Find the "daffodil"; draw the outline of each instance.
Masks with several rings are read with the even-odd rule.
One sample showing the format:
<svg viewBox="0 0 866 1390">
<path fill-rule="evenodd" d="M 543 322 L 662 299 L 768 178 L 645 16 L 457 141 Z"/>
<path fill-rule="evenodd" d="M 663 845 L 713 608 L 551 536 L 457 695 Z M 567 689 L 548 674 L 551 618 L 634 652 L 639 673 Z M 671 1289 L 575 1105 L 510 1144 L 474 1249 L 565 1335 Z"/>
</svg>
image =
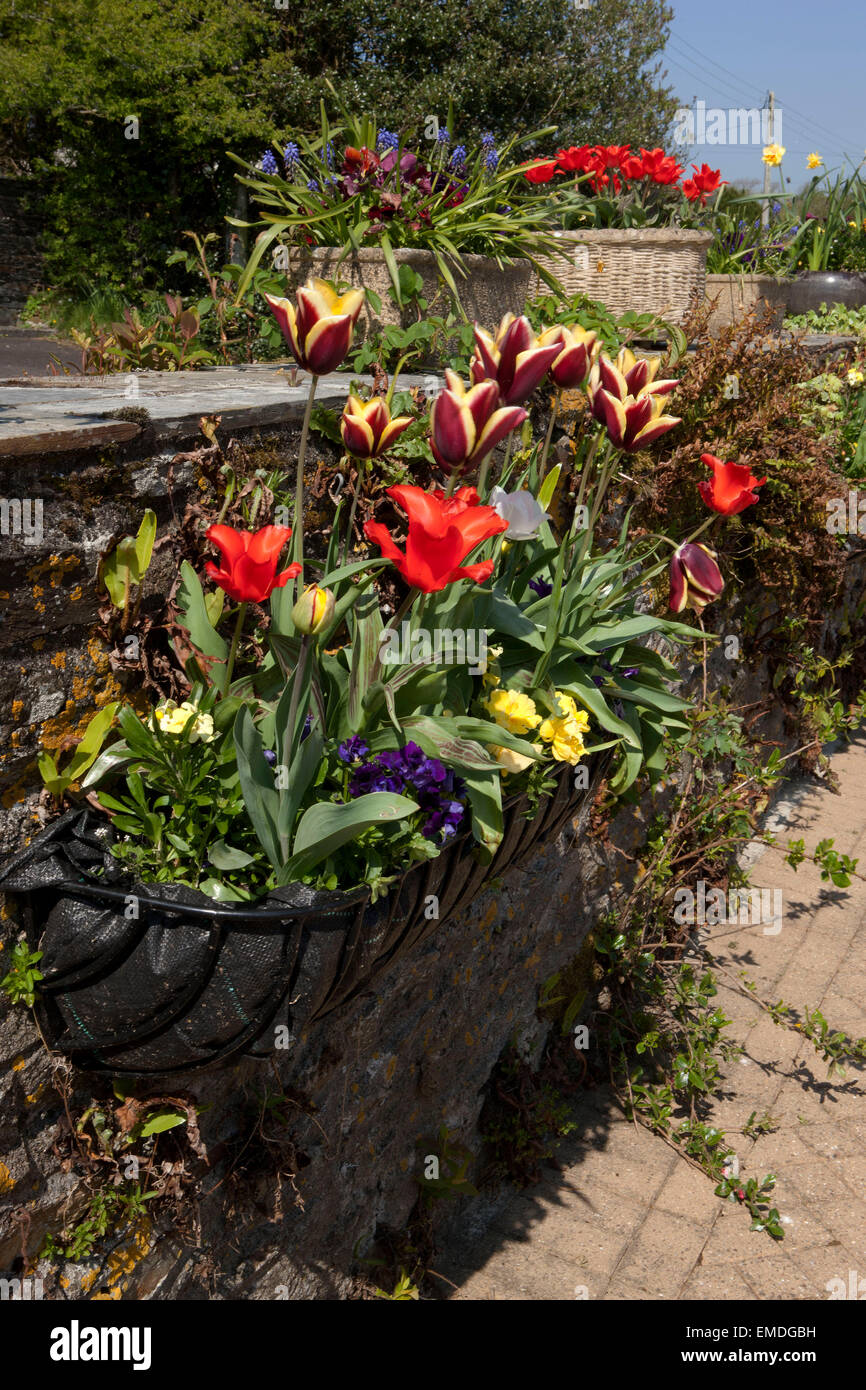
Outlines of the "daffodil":
<svg viewBox="0 0 866 1390">
<path fill-rule="evenodd" d="M 824 163 L 819 153 L 813 152 L 807 156 L 807 167 L 811 169 L 819 167 Z"/>
<path fill-rule="evenodd" d="M 763 148 L 762 159 L 766 165 L 775 167 L 781 165 L 783 158 L 787 148 L 777 143 L 771 143 Z"/>
</svg>

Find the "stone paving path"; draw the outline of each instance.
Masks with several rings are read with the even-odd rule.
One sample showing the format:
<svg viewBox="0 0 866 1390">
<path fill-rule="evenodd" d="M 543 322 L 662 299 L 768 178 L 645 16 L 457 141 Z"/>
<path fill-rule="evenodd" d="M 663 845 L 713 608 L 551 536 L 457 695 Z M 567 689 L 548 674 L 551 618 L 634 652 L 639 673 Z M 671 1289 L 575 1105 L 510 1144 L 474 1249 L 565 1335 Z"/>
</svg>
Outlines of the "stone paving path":
<svg viewBox="0 0 866 1390">
<path fill-rule="evenodd" d="M 577 1133 L 559 1151 L 562 1172 L 548 1171 L 542 1183 L 501 1203 L 486 1230 L 465 1228 L 458 1243 L 436 1258 L 436 1271 L 456 1284 L 455 1299 L 562 1300 L 584 1297 L 597 1300 L 827 1300 L 829 1280 L 866 1279 L 866 1074 L 850 1066 L 841 1082 L 827 1082 L 827 1067 L 809 1043 L 776 1025 L 735 988 L 721 987 L 718 1002 L 733 1023 L 728 1033 L 744 1046 L 744 1055 L 728 1069 L 726 1094 L 713 1110 L 747 1178 L 776 1173 L 775 1198 L 786 1231 L 783 1242 L 750 1230 L 746 1210 L 715 1197 L 711 1180 L 682 1161 L 663 1141 L 625 1119 L 606 1089 L 586 1092 L 579 1105 Z M 848 889 L 833 888 L 808 861 L 794 872 L 776 849 L 750 846 L 752 884 L 783 892 L 783 921 L 778 935 L 764 934 L 762 926 L 707 928 L 718 961 L 756 981 L 762 998 L 820 1009 L 832 1027 L 856 1037 L 866 1036 L 866 883 L 855 878 Z M 866 872 L 866 736 L 832 757 L 841 795 L 814 781 L 796 786 L 774 810 L 771 826 L 782 843 L 803 837 L 808 852 L 823 838 L 833 838 L 837 851 L 860 858 L 860 872 Z M 752 1141 L 736 1134 L 754 1111 L 772 1114 L 779 1128 Z"/>
</svg>

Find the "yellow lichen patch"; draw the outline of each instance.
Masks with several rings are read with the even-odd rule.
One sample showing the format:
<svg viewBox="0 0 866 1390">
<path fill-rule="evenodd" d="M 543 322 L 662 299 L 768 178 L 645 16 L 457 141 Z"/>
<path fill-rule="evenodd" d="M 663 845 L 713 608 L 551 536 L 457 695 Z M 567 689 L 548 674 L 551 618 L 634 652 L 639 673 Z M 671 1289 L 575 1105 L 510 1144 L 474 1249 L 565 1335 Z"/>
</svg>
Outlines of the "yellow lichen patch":
<svg viewBox="0 0 866 1390">
<path fill-rule="evenodd" d="M 32 643 L 34 650 L 39 651 L 44 649 L 46 639 L 43 637 L 37 637 L 39 638 L 34 638 Z"/>
<path fill-rule="evenodd" d="M 35 1104 L 39 1099 L 45 1089 L 46 1083 L 42 1082 L 33 1093 L 29 1094 L 25 1097 L 27 1104 Z"/>
<path fill-rule="evenodd" d="M 479 925 L 483 928 L 487 928 L 493 925 L 496 919 L 498 908 L 497 902 L 492 902 L 484 917 Z"/>
<path fill-rule="evenodd" d="M 2 796 L 2 806 L 7 809 L 26 799 L 32 790 L 31 776 L 36 772 L 36 761 L 31 761 L 25 768 L 19 781 L 5 791 Z"/>
<path fill-rule="evenodd" d="M 16 719 L 20 717 L 23 712 L 24 706 L 23 700 L 16 699 L 12 701 L 11 710 L 12 716 Z"/>
<path fill-rule="evenodd" d="M 465 1042 L 468 1048 L 474 1045 L 474 1040 L 471 1033 L 468 1029 L 465 1035 Z"/>
<path fill-rule="evenodd" d="M 8 1167 L 2 1162 L 0 1162 L 0 1194 L 6 1193 L 10 1191 L 14 1188 L 15 1184 Z"/>
<path fill-rule="evenodd" d="M 77 585 L 70 591 L 69 600 L 76 602 L 81 601 L 83 594 L 83 590 L 81 585 Z"/>
<path fill-rule="evenodd" d="M 18 1056 L 20 1057 L 15 1058 L 12 1064 L 12 1069 L 15 1073 L 21 1070 L 26 1066 L 26 1061 L 24 1057 Z"/>
<path fill-rule="evenodd" d="M 70 1281 L 67 1275 L 60 1276 L 58 1281 L 61 1287 L 65 1289 L 69 1287 Z M 82 1279 L 82 1289 L 84 1289 L 84 1279 Z M 95 1271 L 93 1277 L 95 1279 Z M 91 1277 L 91 1283 L 93 1281 Z"/>
<path fill-rule="evenodd" d="M 90 1301 L 111 1301 L 120 1299 L 122 1292 L 121 1288 L 118 1286 L 109 1292 L 101 1292 L 94 1294 Z"/>
<path fill-rule="evenodd" d="M 397 1064 L 397 1060 L 396 1056 L 393 1056 L 388 1063 L 385 1072 L 385 1076 L 388 1083 L 392 1080 Z"/>
<path fill-rule="evenodd" d="M 51 665 L 60 670 L 65 670 L 66 666 L 66 653 L 62 651 L 57 651 L 51 659 Z"/>
<path fill-rule="evenodd" d="M 130 1274 L 147 1254 L 151 1243 L 151 1223 L 147 1217 L 143 1217 L 134 1229 L 132 1241 L 127 1245 L 112 1252 L 108 1258 L 108 1283 L 110 1288 L 118 1284 L 124 1275 Z"/>
</svg>

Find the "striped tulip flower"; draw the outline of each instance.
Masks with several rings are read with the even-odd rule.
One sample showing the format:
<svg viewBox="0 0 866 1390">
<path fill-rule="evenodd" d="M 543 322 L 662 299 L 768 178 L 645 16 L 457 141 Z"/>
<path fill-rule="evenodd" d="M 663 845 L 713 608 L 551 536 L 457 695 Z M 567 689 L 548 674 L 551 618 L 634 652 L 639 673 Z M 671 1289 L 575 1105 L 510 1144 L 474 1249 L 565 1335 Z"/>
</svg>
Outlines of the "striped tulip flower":
<svg viewBox="0 0 866 1390">
<path fill-rule="evenodd" d="M 538 341 L 540 346 L 547 346 L 555 342 L 560 348 L 559 356 L 555 357 L 549 369 L 549 376 L 554 385 L 561 389 L 577 389 L 587 381 L 599 351 L 599 342 L 596 334 L 579 326 L 556 325 L 541 332 Z"/>
<path fill-rule="evenodd" d="M 677 614 L 689 607 L 700 614 L 705 606 L 719 597 L 724 590 L 724 582 L 713 551 L 698 542 L 686 542 L 679 546 L 671 558 L 669 575 L 670 583 L 669 609 Z"/>
<path fill-rule="evenodd" d="M 601 356 L 592 371 L 587 388 L 592 414 L 606 428 L 607 436 L 614 447 L 630 453 L 637 449 L 642 449 L 680 423 L 680 417 L 664 415 L 662 397 L 652 392 L 652 385 L 641 386 L 635 396 L 628 392 L 626 378 L 608 357 Z"/>
<path fill-rule="evenodd" d="M 450 369 L 445 370 L 447 386 L 436 398 L 431 409 L 431 450 L 437 462 L 447 473 L 459 473 L 483 461 L 510 432 L 520 427 L 528 416 L 522 407 L 500 405 L 499 388 L 494 380 L 482 380 L 467 389 L 460 377 Z"/>
<path fill-rule="evenodd" d="M 388 403 L 382 397 L 375 397 L 365 403 L 351 393 L 342 414 L 340 426 L 341 434 L 346 450 L 355 457 L 362 459 L 376 458 L 385 452 L 388 448 L 412 422 L 412 416 L 400 416 L 392 419 Z"/>
<path fill-rule="evenodd" d="M 297 292 L 295 305 L 288 299 L 268 295 L 264 296 L 299 366 L 314 376 L 320 376 L 336 370 L 348 353 L 356 323 L 364 303 L 365 291 L 357 288 L 339 296 L 323 279 L 313 278 Z"/>
<path fill-rule="evenodd" d="M 623 399 L 628 395 L 635 396 L 641 393 L 660 395 L 668 394 L 678 385 L 677 379 L 656 379 L 660 364 L 660 358 L 639 358 L 627 347 L 622 347 L 614 363 L 602 353 L 598 360 L 598 375 L 603 387 Z"/>
<path fill-rule="evenodd" d="M 511 312 L 503 317 L 494 337 L 476 324 L 474 330 L 476 348 L 470 370 L 472 381 L 476 384 L 489 380 L 496 383 L 502 405 L 508 406 L 519 405 L 527 400 L 541 383 L 561 349 L 558 341 L 541 346 L 525 316 L 515 317 Z"/>
</svg>

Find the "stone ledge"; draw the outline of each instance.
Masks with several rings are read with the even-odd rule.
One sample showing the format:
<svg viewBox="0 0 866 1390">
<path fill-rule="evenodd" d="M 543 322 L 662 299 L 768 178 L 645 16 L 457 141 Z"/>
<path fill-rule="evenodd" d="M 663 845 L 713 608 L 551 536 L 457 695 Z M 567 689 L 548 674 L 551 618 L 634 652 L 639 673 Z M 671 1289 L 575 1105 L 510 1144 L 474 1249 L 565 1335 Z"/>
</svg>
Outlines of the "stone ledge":
<svg viewBox="0 0 866 1390">
<path fill-rule="evenodd" d="M 256 365 L 174 373 L 145 371 L 101 377 L 17 378 L 0 382 L 0 458 L 72 451 L 127 441 L 146 431 L 142 424 L 110 418 L 119 410 L 146 410 L 150 418 L 147 427 L 148 445 L 179 443 L 198 436 L 200 416 L 219 414 L 225 430 L 302 421 L 310 380 L 308 373 L 297 372 L 297 384 L 292 386 L 287 365 Z M 372 388 L 372 375 L 342 372 L 319 378 L 317 405 L 341 405 L 353 380 Z M 404 373 L 398 380 L 399 389 L 430 388 L 436 376 Z"/>
</svg>

